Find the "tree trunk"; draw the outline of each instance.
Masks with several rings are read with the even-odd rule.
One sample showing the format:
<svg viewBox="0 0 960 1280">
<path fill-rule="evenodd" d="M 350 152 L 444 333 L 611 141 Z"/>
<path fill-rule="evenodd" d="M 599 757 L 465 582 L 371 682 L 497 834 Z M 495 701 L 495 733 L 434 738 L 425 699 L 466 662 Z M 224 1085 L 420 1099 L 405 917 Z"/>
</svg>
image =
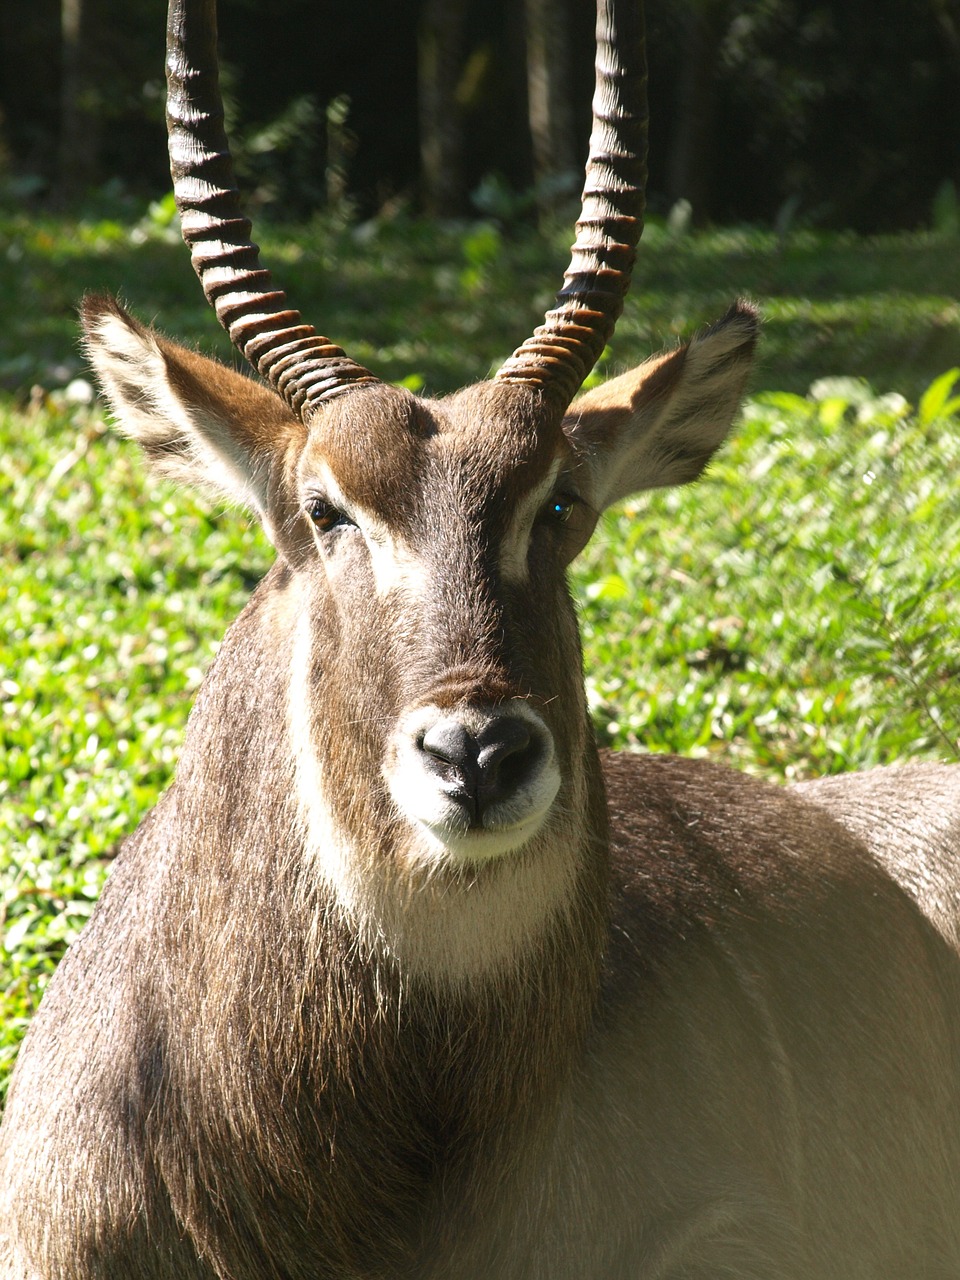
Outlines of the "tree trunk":
<svg viewBox="0 0 960 1280">
<path fill-rule="evenodd" d="M 99 136 L 95 81 L 91 71 L 91 55 L 94 43 L 91 33 L 91 7 L 88 0 L 61 0 L 61 59 L 60 136 L 57 192 L 61 201 L 69 201 L 83 194 L 96 180 L 98 170 Z"/>
<path fill-rule="evenodd" d="M 686 5 L 686 35 L 683 60 L 677 90 L 675 123 L 667 179 L 668 195 L 672 203 L 682 199 L 690 202 L 695 223 L 701 224 L 709 218 L 713 172 L 715 125 L 717 105 L 717 65 L 720 45 L 723 37 L 726 0 L 690 0 Z"/>
<path fill-rule="evenodd" d="M 452 216 L 462 212 L 463 199 L 462 153 L 463 143 L 462 109 L 456 93 L 461 70 L 463 37 L 467 0 L 426 0 L 420 21 L 418 62 L 420 149 L 423 202 L 426 213 L 436 216 Z"/>
<path fill-rule="evenodd" d="M 562 0 L 525 0 L 528 109 L 538 207 L 541 215 L 549 211 L 559 196 L 565 194 L 568 179 L 575 187 L 578 170 L 570 104 L 569 33 L 567 4 Z"/>
</svg>

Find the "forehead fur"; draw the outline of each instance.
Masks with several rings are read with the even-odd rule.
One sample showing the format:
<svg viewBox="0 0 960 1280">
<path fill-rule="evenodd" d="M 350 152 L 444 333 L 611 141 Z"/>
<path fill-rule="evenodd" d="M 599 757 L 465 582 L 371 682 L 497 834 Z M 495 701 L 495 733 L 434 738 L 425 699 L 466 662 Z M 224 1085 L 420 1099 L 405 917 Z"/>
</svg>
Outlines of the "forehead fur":
<svg viewBox="0 0 960 1280">
<path fill-rule="evenodd" d="M 384 512 L 411 513 L 421 502 L 427 480 L 440 474 L 456 480 L 458 490 L 479 502 L 518 496 L 537 484 L 550 467 L 563 440 L 558 409 L 541 396 L 522 387 L 482 382 L 439 401 L 420 399 L 404 389 L 378 385 L 335 398 L 313 418 L 301 468 L 305 479 L 321 461 L 330 469 L 347 500 Z"/>
</svg>

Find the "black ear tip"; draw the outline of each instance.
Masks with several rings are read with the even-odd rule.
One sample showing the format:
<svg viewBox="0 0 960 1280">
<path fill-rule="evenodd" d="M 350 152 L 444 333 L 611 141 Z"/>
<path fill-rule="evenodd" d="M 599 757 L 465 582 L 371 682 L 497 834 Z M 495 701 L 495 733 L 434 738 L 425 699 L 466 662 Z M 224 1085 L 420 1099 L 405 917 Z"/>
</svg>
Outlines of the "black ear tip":
<svg viewBox="0 0 960 1280">
<path fill-rule="evenodd" d="M 100 326 L 104 320 L 112 317 L 120 320 L 129 328 L 139 332 L 144 332 L 144 326 L 131 315 L 111 293 L 93 291 L 86 293 L 82 298 L 78 307 L 78 313 L 84 332 L 90 334 Z"/>
<path fill-rule="evenodd" d="M 720 325 L 732 324 L 742 331 L 746 340 L 755 342 L 759 335 L 762 322 L 762 316 L 758 305 L 750 299 L 739 297 L 731 306 L 720 322 Z"/>
<path fill-rule="evenodd" d="M 95 320 L 108 313 L 124 315 L 122 308 L 114 296 L 105 292 L 92 291 L 85 293 L 79 304 L 78 310 L 81 318 L 85 323 Z"/>
<path fill-rule="evenodd" d="M 691 346 L 697 346 L 706 341 L 723 347 L 730 358 L 738 360 L 752 357 L 759 337 L 762 320 L 758 306 L 749 299 L 739 297 L 720 319 L 696 335 Z"/>
<path fill-rule="evenodd" d="M 761 319 L 759 308 L 750 300 L 742 298 L 736 300 L 720 319 L 694 336 L 688 348 L 680 348 L 690 354 L 705 348 L 712 352 L 714 370 L 718 367 L 715 362 L 718 356 L 724 356 L 727 363 L 740 363 L 752 360 L 760 333 Z"/>
</svg>

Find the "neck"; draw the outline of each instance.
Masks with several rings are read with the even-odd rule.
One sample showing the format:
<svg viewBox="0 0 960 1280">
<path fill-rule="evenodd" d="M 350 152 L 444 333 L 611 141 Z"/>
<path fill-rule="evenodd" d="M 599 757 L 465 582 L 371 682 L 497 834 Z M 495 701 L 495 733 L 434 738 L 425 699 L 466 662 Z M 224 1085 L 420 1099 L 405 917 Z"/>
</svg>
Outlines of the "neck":
<svg viewBox="0 0 960 1280">
<path fill-rule="evenodd" d="M 171 903 L 173 954 L 196 956 L 177 981 L 190 1017 L 225 1065 L 214 1083 L 232 1127 L 219 1137 L 218 1170 L 208 1190 L 190 1189 L 194 1228 L 203 1239 L 203 1214 L 259 1193 L 253 1184 L 268 1171 L 271 1197 L 301 1205 L 289 1222 L 324 1206 L 315 1247 L 329 1250 L 332 1273 L 402 1273 L 402 1260 L 427 1247 L 423 1223 L 445 1223 L 453 1203 L 482 1214 L 483 1180 L 460 1186 L 460 1169 L 470 1163 L 507 1176 L 507 1150 L 522 1150 L 517 1129 L 544 1123 L 578 1052 L 596 999 L 605 927 L 606 840 L 575 835 L 579 831 L 604 832 L 605 808 L 597 758 L 587 752 L 582 803 L 562 807 L 578 815 L 578 827 L 544 832 L 527 848 L 477 868 L 400 874 L 393 833 L 379 847 L 359 849 L 337 828 L 334 849 L 318 840 L 334 828 L 315 814 L 327 780 L 283 741 L 298 724 L 287 672 L 272 670 L 261 655 L 277 650 L 278 592 L 256 597 L 226 640 L 197 705 L 181 767 L 186 783 L 170 797 L 186 836 L 177 856 L 198 866 L 176 880 L 192 901 Z M 202 1064 L 185 1057 L 170 1069 L 184 1097 Z M 239 803 L 243 788 L 259 790 L 261 804 Z M 291 642 L 303 662 L 310 650 L 295 635 Z M 264 1134 L 262 1116 L 280 1117 L 273 1132 Z M 356 887 L 380 866 L 374 889 Z M 190 811 L 199 793 L 217 798 Z M 347 881 L 337 877 L 345 865 L 358 868 Z M 320 716 L 310 716 L 310 733 L 321 732 Z"/>
</svg>

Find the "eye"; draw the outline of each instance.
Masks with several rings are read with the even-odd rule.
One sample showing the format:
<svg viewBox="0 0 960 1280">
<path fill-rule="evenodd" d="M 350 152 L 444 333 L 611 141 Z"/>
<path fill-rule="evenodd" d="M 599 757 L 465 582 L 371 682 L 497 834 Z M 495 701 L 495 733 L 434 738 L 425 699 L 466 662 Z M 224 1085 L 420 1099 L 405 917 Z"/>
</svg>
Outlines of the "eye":
<svg viewBox="0 0 960 1280">
<path fill-rule="evenodd" d="M 307 508 L 308 515 L 319 533 L 327 533 L 338 527 L 345 526 L 352 526 L 354 522 L 341 510 L 323 499 L 314 497 L 310 502 Z"/>
<path fill-rule="evenodd" d="M 557 493 L 552 496 L 543 508 L 542 515 L 545 520 L 555 523 L 563 523 L 567 521 L 573 512 L 577 499 L 572 495 L 564 493 Z"/>
</svg>

